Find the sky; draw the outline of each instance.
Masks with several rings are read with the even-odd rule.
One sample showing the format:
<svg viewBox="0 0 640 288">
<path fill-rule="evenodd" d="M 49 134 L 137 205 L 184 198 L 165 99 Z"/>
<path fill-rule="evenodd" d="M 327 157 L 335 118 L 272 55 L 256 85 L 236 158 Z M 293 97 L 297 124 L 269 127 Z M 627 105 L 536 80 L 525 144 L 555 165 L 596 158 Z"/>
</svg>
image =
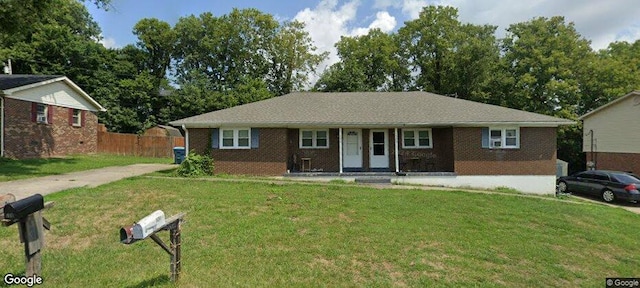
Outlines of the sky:
<svg viewBox="0 0 640 288">
<path fill-rule="evenodd" d="M 640 37 L 640 3 L 636 0 L 529 0 L 525 1 L 517 0 L 292 0 L 187 0 L 183 1 L 167 0 L 113 0 L 108 11 L 97 9 L 89 0 L 84 3 L 102 30 L 103 46 L 114 48 L 136 43 L 137 39 L 132 33 L 133 26 L 142 18 L 157 18 L 173 25 L 182 17 L 209 12 L 216 16 L 227 14 L 234 8 L 255 8 L 265 13 L 272 14 L 277 20 L 284 21 L 297 20 L 306 23 L 306 29 L 320 52 L 329 51 L 329 57 L 320 67 L 321 72 L 326 66 L 338 61 L 334 45 L 343 36 L 353 36 L 366 34 L 371 28 L 378 28 L 386 32 L 393 32 L 404 26 L 404 22 L 417 18 L 422 6 L 439 5 L 457 7 L 460 22 L 482 25 L 489 24 L 498 26 L 496 33 L 497 38 L 505 37 L 506 29 L 511 24 L 528 21 L 536 17 L 564 16 L 567 22 L 573 22 L 577 31 L 591 43 L 593 49 L 602 49 L 607 47 L 609 43 L 616 41 L 636 42 Z"/>
</svg>

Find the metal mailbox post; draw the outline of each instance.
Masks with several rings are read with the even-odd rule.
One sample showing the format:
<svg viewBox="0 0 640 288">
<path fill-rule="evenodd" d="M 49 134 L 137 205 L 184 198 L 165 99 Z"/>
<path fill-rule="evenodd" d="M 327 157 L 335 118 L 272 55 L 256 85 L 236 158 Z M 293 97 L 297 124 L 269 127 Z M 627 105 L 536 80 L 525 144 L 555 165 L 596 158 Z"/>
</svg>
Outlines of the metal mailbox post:
<svg viewBox="0 0 640 288">
<path fill-rule="evenodd" d="M 181 224 L 186 213 L 180 213 L 166 219 L 164 217 L 164 213 L 160 210 L 158 210 L 145 217 L 133 225 L 120 228 L 120 242 L 124 244 L 130 244 L 150 238 L 170 255 L 170 261 L 171 281 L 177 281 L 181 270 Z M 170 246 L 168 246 L 158 237 L 157 233 L 168 229 L 170 240 Z"/>
</svg>

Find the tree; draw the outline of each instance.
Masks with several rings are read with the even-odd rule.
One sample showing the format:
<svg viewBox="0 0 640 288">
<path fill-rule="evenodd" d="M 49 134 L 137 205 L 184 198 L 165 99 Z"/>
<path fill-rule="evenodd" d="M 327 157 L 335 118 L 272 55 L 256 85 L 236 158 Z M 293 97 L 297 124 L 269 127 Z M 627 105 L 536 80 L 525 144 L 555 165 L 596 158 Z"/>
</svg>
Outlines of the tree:
<svg viewBox="0 0 640 288">
<path fill-rule="evenodd" d="M 384 33 L 379 29 L 372 29 L 365 35 L 353 37 L 343 37 L 336 45 L 337 51 L 341 61 L 331 66 L 318 81 L 316 89 L 324 91 L 401 91 L 406 89 L 409 81 L 409 71 L 405 62 L 400 55 L 396 36 Z"/>
<path fill-rule="evenodd" d="M 277 29 L 276 35 L 267 52 L 267 56 L 270 68 L 266 78 L 270 90 L 276 95 L 281 95 L 289 93 L 295 90 L 303 89 L 308 85 L 309 73 L 315 73 L 315 68 L 327 57 L 327 52 L 319 54 L 314 54 L 316 48 L 313 44 L 309 35 L 304 29 L 304 24 L 300 22 L 295 21 L 293 22 L 286 22 Z"/>
<path fill-rule="evenodd" d="M 465 99 L 482 98 L 493 69 L 492 63 L 498 59 L 498 51 L 494 34 L 496 27 L 487 25 L 479 26 L 468 24 L 462 24 L 458 19 L 457 9 L 452 7 L 434 6 L 428 6 L 423 8 L 417 19 L 406 22 L 404 27 L 399 28 L 400 48 L 408 62 L 411 70 L 416 75 L 411 89 L 422 90 L 447 95 L 454 95 Z"/>
<path fill-rule="evenodd" d="M 495 89 L 501 93 L 502 105 L 513 108 L 576 120 L 578 116 L 578 109 L 585 85 L 581 85 L 591 72 L 589 69 L 596 58 L 587 41 L 575 29 L 572 23 L 566 24 L 563 17 L 556 17 L 548 18 L 540 17 L 527 22 L 514 24 L 509 27 L 507 37 L 501 42 L 504 55 L 501 60 L 506 73 L 501 89 Z M 570 162 L 573 169 L 582 169 L 584 165 L 584 157 L 581 152 L 581 144 L 582 134 L 579 129 L 575 127 L 560 127 L 558 141 L 558 158 Z"/>
</svg>

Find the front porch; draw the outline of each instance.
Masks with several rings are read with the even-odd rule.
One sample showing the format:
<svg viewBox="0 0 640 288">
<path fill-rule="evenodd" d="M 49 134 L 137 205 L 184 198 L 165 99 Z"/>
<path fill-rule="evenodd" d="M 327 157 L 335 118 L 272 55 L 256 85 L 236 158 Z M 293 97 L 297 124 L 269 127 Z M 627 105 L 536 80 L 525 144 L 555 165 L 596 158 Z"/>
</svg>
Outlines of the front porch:
<svg viewBox="0 0 640 288">
<path fill-rule="evenodd" d="M 365 172 L 370 173 L 385 173 L 395 176 L 399 173 L 427 173 L 454 172 L 453 141 L 453 127 L 438 127 L 436 128 L 362 128 L 288 129 L 287 135 L 288 141 L 288 157 L 287 170 L 291 173 L 336 173 L 340 174 Z"/>
</svg>

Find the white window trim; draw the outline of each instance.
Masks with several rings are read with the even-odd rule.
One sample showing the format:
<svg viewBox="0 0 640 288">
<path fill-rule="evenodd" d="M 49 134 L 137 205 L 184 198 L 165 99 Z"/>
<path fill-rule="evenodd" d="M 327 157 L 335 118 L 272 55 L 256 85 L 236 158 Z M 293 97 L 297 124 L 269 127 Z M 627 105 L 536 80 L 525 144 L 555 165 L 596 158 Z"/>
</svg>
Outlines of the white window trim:
<svg viewBox="0 0 640 288">
<path fill-rule="evenodd" d="M 36 106 L 36 123 L 47 124 L 49 124 L 48 113 L 49 106 L 45 104 L 41 104 L 39 102 Z M 44 107 L 44 116 L 42 116 L 38 113 L 38 109 L 40 106 Z M 40 120 L 43 119 L 45 120 Z"/>
<path fill-rule="evenodd" d="M 219 148 L 222 149 L 251 149 L 251 129 L 249 128 L 220 128 L 219 131 Z M 241 130 L 247 130 L 248 132 L 248 146 L 239 146 L 239 131 Z M 225 146 L 223 145 L 224 135 L 224 131 L 233 131 L 233 146 Z"/>
<path fill-rule="evenodd" d="M 78 109 L 73 109 L 73 115 L 72 119 L 73 121 L 72 126 L 75 127 L 81 127 L 82 125 L 82 110 Z M 76 111 L 77 113 L 77 118 L 76 117 Z M 77 120 L 76 122 L 76 118 Z"/>
<path fill-rule="evenodd" d="M 490 149 L 519 149 L 520 147 L 520 131 L 519 127 L 489 127 L 489 145 Z M 494 130 L 500 130 L 501 132 L 501 140 L 502 146 L 500 147 L 494 147 L 493 144 L 491 137 L 491 131 L 493 131 Z M 516 145 L 511 145 L 507 146 L 506 141 L 506 130 L 515 130 L 516 132 Z"/>
<path fill-rule="evenodd" d="M 433 148 L 433 138 L 432 129 L 430 128 L 423 128 L 421 129 L 402 129 L 401 131 L 402 143 L 402 148 L 405 149 L 428 149 Z M 419 132 L 421 131 L 427 131 L 429 134 L 429 145 L 427 146 L 420 146 L 419 143 Z M 407 146 L 405 143 L 405 139 L 404 135 L 405 131 L 413 131 L 414 133 L 415 146 Z"/>
<path fill-rule="evenodd" d="M 329 149 L 330 145 L 330 142 L 329 129 L 299 129 L 299 148 L 302 149 Z M 327 146 L 318 146 L 317 143 L 317 133 L 318 131 L 322 131 L 326 132 L 327 137 L 326 138 L 327 142 Z M 312 133 L 312 146 L 303 146 L 303 141 L 302 134 L 303 136 L 303 131 L 311 131 Z"/>
</svg>

